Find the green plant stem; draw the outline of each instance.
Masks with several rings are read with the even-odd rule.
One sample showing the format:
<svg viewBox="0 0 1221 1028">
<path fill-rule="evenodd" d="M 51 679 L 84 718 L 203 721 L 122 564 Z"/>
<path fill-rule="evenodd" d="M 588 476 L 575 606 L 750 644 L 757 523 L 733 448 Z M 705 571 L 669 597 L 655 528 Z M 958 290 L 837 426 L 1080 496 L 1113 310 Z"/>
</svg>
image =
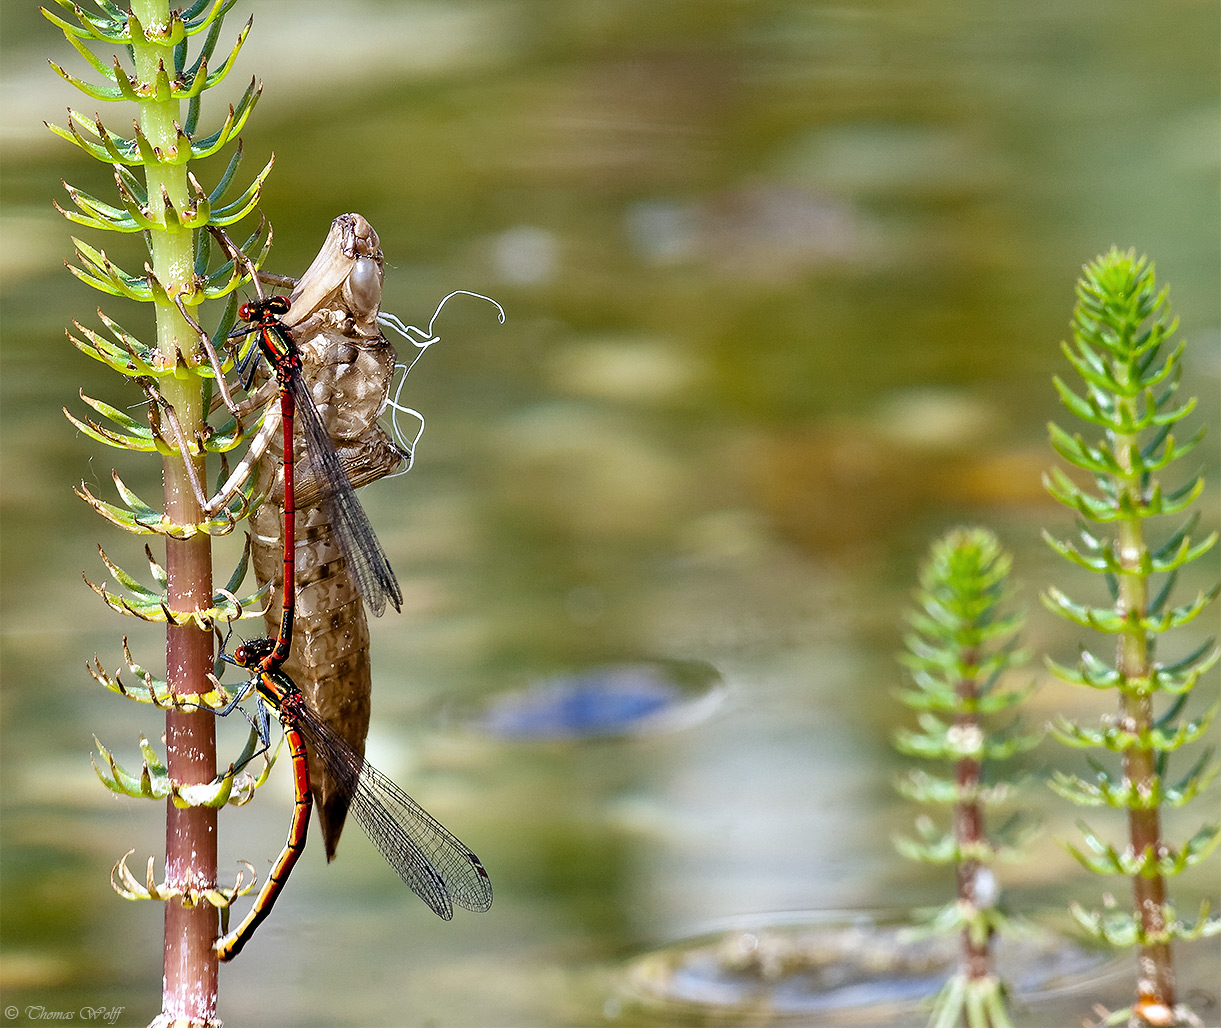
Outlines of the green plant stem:
<svg viewBox="0 0 1221 1028">
<path fill-rule="evenodd" d="M 212 947 L 218 928 L 217 910 L 208 902 L 189 904 L 170 900 L 165 907 L 164 968 L 161 1024 L 208 1026 L 216 1024 L 218 961 Z M 215 888 L 217 873 L 217 810 L 206 806 L 178 807 L 167 799 L 166 832 L 166 885 L 190 893 Z M 171 708 L 166 715 L 167 770 L 172 780 L 184 785 L 205 784 L 216 777 L 215 719 L 210 713 Z M 202 533 L 186 540 L 166 539 L 167 600 L 171 611 L 205 610 L 212 604 L 211 539 Z M 167 680 L 173 695 L 205 693 L 213 658 L 212 635 L 191 623 L 167 626 Z M 152 271 L 171 296 L 193 297 L 194 242 L 190 231 L 151 231 Z M 186 461 L 194 463 L 198 481 L 206 481 L 204 455 L 175 452 L 163 455 L 163 483 L 167 516 L 177 524 L 201 523 L 204 514 L 188 479 Z M 186 164 L 147 164 L 146 181 L 151 216 L 165 224 L 165 200 L 181 211 L 190 203 Z M 194 375 L 164 379 L 163 398 L 172 406 L 188 441 L 206 429 L 202 381 Z M 158 350 L 164 366 L 174 366 L 182 354 L 190 361 L 199 349 L 191 330 L 175 306 L 156 305 Z M 139 103 L 139 125 L 151 144 L 165 152 L 176 145 L 179 102 L 151 100 Z M 155 82 L 160 65 L 173 67 L 168 49 L 138 44 L 132 48 L 137 81 Z M 147 29 L 169 23 L 169 0 L 133 0 L 132 11 Z"/>
</svg>

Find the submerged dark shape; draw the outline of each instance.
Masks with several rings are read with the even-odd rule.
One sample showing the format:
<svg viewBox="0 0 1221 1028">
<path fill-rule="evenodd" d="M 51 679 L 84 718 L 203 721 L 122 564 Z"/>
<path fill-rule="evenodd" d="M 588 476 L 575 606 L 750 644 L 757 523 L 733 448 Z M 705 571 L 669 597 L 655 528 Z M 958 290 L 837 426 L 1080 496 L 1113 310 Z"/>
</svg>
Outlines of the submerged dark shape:
<svg viewBox="0 0 1221 1028">
<path fill-rule="evenodd" d="M 490 734 L 508 738 L 529 739 L 551 739 L 593 737 L 643 732 L 684 722 L 706 709 L 701 701 L 716 699 L 717 673 L 706 664 L 670 662 L 643 662 L 617 665 L 610 665 L 550 678 L 529 687 L 493 697 L 479 717 L 480 726 Z"/>
</svg>

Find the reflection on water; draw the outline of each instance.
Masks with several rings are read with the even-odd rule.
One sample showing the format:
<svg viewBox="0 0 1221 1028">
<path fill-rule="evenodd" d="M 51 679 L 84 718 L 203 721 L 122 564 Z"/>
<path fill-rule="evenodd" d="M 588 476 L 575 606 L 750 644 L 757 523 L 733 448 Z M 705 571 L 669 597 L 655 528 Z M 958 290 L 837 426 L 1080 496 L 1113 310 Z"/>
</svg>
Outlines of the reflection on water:
<svg viewBox="0 0 1221 1028">
<path fill-rule="evenodd" d="M 587 1024 L 614 1013 L 605 972 L 625 955 L 692 934 L 712 919 L 777 910 L 941 902 L 945 880 L 901 865 L 888 840 L 911 816 L 889 787 L 899 621 L 928 539 L 954 521 L 986 519 L 1012 550 L 1028 603 L 1054 569 L 1037 530 L 1068 523 L 1041 495 L 1046 430 L 1077 267 L 1114 242 L 1155 257 L 1191 345 L 1186 374 L 1216 423 L 1218 24 L 1208 5 L 1176 7 L 1172 18 L 1122 19 L 1106 2 L 858 7 L 809 3 L 378 2 L 354 5 L 260 3 L 234 83 L 257 73 L 266 91 L 243 139 L 251 169 L 277 154 L 263 208 L 276 226 L 275 270 L 300 273 L 338 212 L 359 210 L 378 228 L 387 256 L 386 308 L 418 323 L 455 287 L 494 295 L 510 316 L 498 327 L 482 303 L 447 305 L 439 345 L 414 372 L 403 400 L 429 418 L 414 470 L 362 496 L 407 592 L 405 615 L 373 625 L 376 687 L 371 757 L 485 858 L 498 893 L 489 915 L 440 924 L 401 887 L 362 838 L 347 839 L 329 868 L 311 844 L 273 916 L 222 980 L 222 1017 L 247 1024 Z M 125 760 L 161 725 L 91 686 L 82 665 L 95 652 L 113 671 L 125 629 L 140 661 L 156 668 L 159 640 L 107 615 L 76 576 L 100 577 L 95 542 L 122 565 L 139 568 L 141 541 L 117 537 L 69 494 L 77 480 L 106 495 L 113 462 L 136 493 L 156 496 L 159 470 L 92 447 L 60 418 L 79 388 L 120 405 L 137 403 L 61 336 L 73 317 L 94 326 L 96 305 L 139 334 L 147 315 L 81 287 L 62 270 L 70 230 L 49 207 L 60 177 L 102 198 L 113 195 L 110 169 L 86 165 L 40 127 L 81 98 L 61 92 L 44 59 L 81 64 L 31 6 L 4 5 L 2 405 L 3 923 L 5 1001 L 59 1008 L 125 1004 L 125 1023 L 143 1023 L 158 1009 L 160 911 L 113 897 L 106 872 L 124 850 L 161 851 L 161 811 L 106 795 L 87 764 L 92 732 Z M 499 741 L 433 711 L 477 709 L 559 675 L 637 663 L 640 657 L 711 664 L 725 683 L 717 709 L 678 730 L 554 745 Z M 1096 894 L 1056 845 L 1076 814 L 1031 791 L 1051 822 L 1032 859 L 1005 882 L 1015 905 L 1038 908 Z M 224 817 L 223 866 L 245 858 L 265 872 L 289 821 L 288 783 Z M 1076 634 L 1035 614 L 1030 645 L 1068 655 Z M 1045 687 L 1034 716 L 1098 704 Z M 88 240 L 137 268 L 138 240 Z"/>
<path fill-rule="evenodd" d="M 796 911 L 774 921 L 758 920 L 661 949 L 634 960 L 624 971 L 619 998 L 625 1024 L 712 1025 L 781 1025 L 785 1024 L 854 1025 L 921 1026 L 929 1021 L 928 997 L 936 995 L 958 961 L 956 937 L 929 937 L 893 914 L 828 910 L 803 915 Z M 1028 928 L 1023 935 L 999 940 L 996 956 L 1023 1019 L 1058 1024 L 1059 1013 L 1037 1008 L 1052 995 L 1097 988 L 1127 972 L 1106 954 Z"/>
</svg>

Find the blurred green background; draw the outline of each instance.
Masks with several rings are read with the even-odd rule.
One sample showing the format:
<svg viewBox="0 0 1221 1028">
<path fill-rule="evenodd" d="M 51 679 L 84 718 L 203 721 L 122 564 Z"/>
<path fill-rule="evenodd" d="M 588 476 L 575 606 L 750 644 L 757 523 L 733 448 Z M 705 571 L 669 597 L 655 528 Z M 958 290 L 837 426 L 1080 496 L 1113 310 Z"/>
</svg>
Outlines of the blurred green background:
<svg viewBox="0 0 1221 1028">
<path fill-rule="evenodd" d="M 1071 661 L 1080 635 L 1036 606 L 1049 579 L 1083 595 L 1099 587 L 1057 564 L 1038 538 L 1043 525 L 1067 533 L 1071 519 L 1043 496 L 1047 419 L 1060 416 L 1053 388 L 1079 266 L 1114 243 L 1150 254 L 1182 320 L 1188 388 L 1203 400 L 1197 421 L 1217 426 L 1220 369 L 1219 30 L 1215 3 L 818 3 L 795 0 L 525 0 L 311 3 L 241 1 L 228 18 L 222 51 L 252 10 L 255 24 L 235 74 L 205 97 L 205 134 L 254 75 L 265 89 L 244 134 L 246 180 L 276 153 L 262 206 L 277 232 L 270 269 L 299 276 L 339 212 L 360 211 L 378 230 L 387 261 L 384 308 L 421 325 L 449 290 L 478 289 L 505 305 L 506 326 L 477 300 L 452 302 L 403 396 L 429 419 L 413 471 L 361 494 L 408 595 L 404 613 L 373 624 L 375 689 L 370 756 L 482 855 L 497 890 L 492 912 L 442 925 L 408 893 L 352 827 L 331 867 L 312 844 L 270 920 L 221 980 L 221 1018 L 247 1025 L 547 1025 L 602 1023 L 622 959 L 730 916 L 826 907 L 931 904 L 948 896 L 944 873 L 904 865 L 889 843 L 914 813 L 892 794 L 889 734 L 908 714 L 893 700 L 902 617 L 928 540 L 951 524 L 983 520 L 1015 551 L 1018 598 L 1032 607 L 1027 644 Z M 106 870 L 134 846 L 133 870 L 164 847 L 160 805 L 113 798 L 89 768 L 92 733 L 133 764 L 139 731 L 158 739 L 161 720 L 94 687 L 83 666 L 95 654 L 113 672 L 127 631 L 139 661 L 161 668 L 156 631 L 112 616 L 78 577 L 105 578 L 94 546 L 139 572 L 143 542 L 106 527 L 70 491 L 81 481 L 108 498 L 112 466 L 144 497 L 157 495 L 160 468 L 93 445 L 63 420 L 61 406 L 82 413 L 77 389 L 122 406 L 140 401 L 63 337 L 73 318 L 97 328 L 97 305 L 139 335 L 148 313 L 87 289 L 64 271 L 72 229 L 52 208 L 63 180 L 106 199 L 113 177 L 42 127 L 96 109 L 46 66 L 89 71 L 33 4 L 0 8 L 1 331 L 0 418 L 3 1002 L 59 1010 L 123 1006 L 120 1024 L 144 1024 L 160 1009 L 160 909 L 117 899 Z M 670 732 L 592 742 L 535 744 L 489 739 L 463 716 L 488 698 L 559 674 L 645 659 L 708 661 L 725 680 L 723 699 L 709 718 Z M 1027 911 L 1096 899 L 1102 888 L 1056 846 L 1078 816 L 1032 785 L 1027 800 L 1050 820 L 1031 861 L 1007 872 L 1011 903 Z M 247 858 L 263 871 L 282 843 L 291 798 L 284 770 L 254 806 L 222 815 L 222 867 Z M 1033 701 L 1033 719 L 1060 710 L 1096 717 L 1110 701 L 1048 684 Z M 78 233 L 134 270 L 142 261 L 137 241 Z M 1177 885 L 1186 906 L 1216 884 L 1216 862 Z M 1217 807 L 1215 791 L 1168 825 L 1188 834 Z M 1033 762 L 1080 767 L 1076 756 L 1046 745 Z M 1217 967 L 1217 942 L 1197 944 L 1197 967 Z M 225 165 L 218 159 L 192 167 L 207 188 Z M 1217 626 L 1214 612 L 1182 643 L 1184 651 Z M 1078 1023 L 1089 1003 L 1071 997 L 1062 1023 Z M 1202 508 L 1216 526 L 1216 481 Z M 120 133 L 130 113 L 101 112 Z M 1217 467 L 1215 431 L 1201 460 Z"/>
</svg>

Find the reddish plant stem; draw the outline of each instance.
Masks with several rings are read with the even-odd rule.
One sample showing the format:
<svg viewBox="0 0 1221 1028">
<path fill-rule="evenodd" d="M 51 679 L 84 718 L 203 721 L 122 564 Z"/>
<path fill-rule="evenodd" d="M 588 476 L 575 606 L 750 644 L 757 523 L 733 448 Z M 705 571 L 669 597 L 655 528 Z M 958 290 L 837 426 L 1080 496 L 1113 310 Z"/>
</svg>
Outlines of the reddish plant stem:
<svg viewBox="0 0 1221 1028">
<path fill-rule="evenodd" d="M 1138 948 L 1138 996 L 1140 1001 L 1158 1004 L 1170 1009 L 1175 1008 L 1177 987 L 1170 944 L 1166 936 L 1165 908 L 1167 893 L 1165 878 L 1159 872 L 1149 877 L 1136 872 L 1132 879 L 1134 908 L 1144 931 L 1153 940 Z M 1139 856 L 1149 852 L 1160 857 L 1164 851 L 1161 835 L 1159 809 L 1130 809 L 1128 813 L 1129 835 L 1132 853 Z M 1150 795 L 1157 776 L 1152 749 L 1133 747 L 1125 752 L 1123 762 L 1126 779 L 1134 784 L 1139 794 Z M 1152 701 L 1148 696 L 1125 695 L 1124 700 L 1124 729 L 1136 733 L 1153 725 Z"/>
<path fill-rule="evenodd" d="M 954 807 L 953 820 L 956 840 L 961 850 L 976 850 L 985 838 L 984 812 L 978 797 L 981 773 L 981 762 L 969 757 L 961 757 L 956 764 L 955 776 L 960 798 Z M 990 954 L 991 930 L 981 939 L 971 923 L 962 928 L 962 951 L 960 962 L 962 974 L 969 979 L 982 979 L 990 974 Z M 980 861 L 974 857 L 959 861 L 956 871 L 959 903 L 973 912 L 976 908 L 976 883 L 980 870 Z M 978 695 L 978 684 L 974 678 L 963 678 L 956 684 L 956 692 L 964 707 L 973 708 Z M 980 731 L 977 714 L 965 712 L 955 715 L 955 728 L 978 738 Z M 973 662 L 978 656 L 974 650 L 969 650 L 962 656 L 965 662 Z"/>
<path fill-rule="evenodd" d="M 217 937 L 218 917 L 215 907 L 206 901 L 190 906 L 172 899 L 165 905 L 164 968 L 162 1022 L 199 1028 L 216 1024 L 218 960 L 211 946 Z M 215 888 L 217 875 L 217 809 L 197 806 L 180 809 L 167 799 L 166 832 L 166 882 L 169 887 L 195 892 Z M 167 764 L 171 780 L 180 784 L 211 783 L 216 775 L 215 718 L 210 712 L 170 708 L 166 717 Z M 167 540 L 168 604 L 173 611 L 206 610 L 211 606 L 212 584 L 210 538 L 202 534 L 186 541 Z M 206 693 L 213 659 L 212 634 L 189 624 L 167 628 L 167 678 L 174 695 Z M 201 520 L 202 514 L 186 479 L 182 459 L 167 458 L 164 467 L 168 515 L 179 524 Z"/>
<path fill-rule="evenodd" d="M 1171 947 L 1165 932 L 1166 881 L 1160 871 L 1149 876 L 1137 872 L 1132 879 L 1135 912 L 1149 941 L 1138 948 L 1138 1006 L 1147 1002 L 1173 1010 L 1176 1004 L 1176 984 Z M 1118 613 L 1143 618 L 1148 612 L 1148 585 L 1141 566 L 1140 556 L 1147 552 L 1141 519 L 1132 517 L 1117 523 L 1117 550 L 1125 570 L 1118 577 Z M 1118 635 L 1116 668 L 1127 682 L 1149 681 L 1151 669 L 1149 642 L 1144 627 L 1134 623 Z M 1128 811 L 1130 852 L 1139 859 L 1148 854 L 1160 859 L 1165 850 L 1160 829 L 1160 812 L 1157 806 L 1144 810 L 1130 805 Z M 1129 747 L 1122 758 L 1126 781 L 1132 784 L 1136 796 L 1157 796 L 1158 776 L 1155 750 L 1148 744 Z M 1156 718 L 1151 694 L 1126 689 L 1120 695 L 1120 728 L 1146 740 Z M 1143 501 L 1139 477 L 1133 475 L 1123 481 L 1124 491 L 1136 510 Z M 1126 468 L 1136 440 L 1123 435 L 1115 440 L 1116 459 Z"/>
</svg>

